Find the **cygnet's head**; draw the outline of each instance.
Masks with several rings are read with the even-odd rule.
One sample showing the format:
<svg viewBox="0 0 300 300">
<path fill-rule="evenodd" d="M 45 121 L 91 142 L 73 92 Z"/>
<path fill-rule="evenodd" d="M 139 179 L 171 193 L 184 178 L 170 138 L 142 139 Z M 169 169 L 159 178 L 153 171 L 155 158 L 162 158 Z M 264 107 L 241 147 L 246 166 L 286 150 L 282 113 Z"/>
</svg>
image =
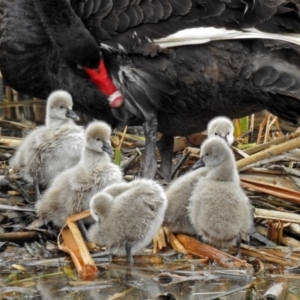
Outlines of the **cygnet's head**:
<svg viewBox="0 0 300 300">
<path fill-rule="evenodd" d="M 49 95 L 49 96 L 47 100 L 47 115 L 49 118 L 56 119 L 60 119 L 62 120 L 70 118 L 72 119 L 79 120 L 79 118 L 72 109 L 73 105 L 73 103 L 72 96 L 67 92 L 63 90 L 58 90 L 53 92 Z"/>
<path fill-rule="evenodd" d="M 193 166 L 193 170 L 203 166 L 208 167 L 215 167 L 219 165 L 225 160 L 229 158 L 232 154 L 231 150 L 223 139 L 221 139 L 218 137 L 211 137 L 213 138 L 206 139 L 202 145 L 201 147 L 200 154 L 200 160 Z"/>
<path fill-rule="evenodd" d="M 90 123 L 86 130 L 86 147 L 97 152 L 107 152 L 108 154 L 112 154 L 112 149 L 110 139 L 111 132 L 111 128 L 107 123 L 100 121 L 95 121 L 91 123 Z"/>
<path fill-rule="evenodd" d="M 226 143 L 230 146 L 233 143 L 234 139 L 234 127 L 232 122 L 229 118 L 225 117 L 216 117 L 211 120 L 208 124 L 207 129 L 207 134 L 208 138 L 210 138 L 214 136 L 218 136 L 224 139 Z"/>
<path fill-rule="evenodd" d="M 105 214 L 109 213 L 109 212 L 113 199 L 114 198 L 110 195 L 106 193 L 101 192 L 92 197 L 92 198 L 90 201 L 90 211 L 92 216 L 96 222 L 102 221 L 101 220 Z"/>
</svg>

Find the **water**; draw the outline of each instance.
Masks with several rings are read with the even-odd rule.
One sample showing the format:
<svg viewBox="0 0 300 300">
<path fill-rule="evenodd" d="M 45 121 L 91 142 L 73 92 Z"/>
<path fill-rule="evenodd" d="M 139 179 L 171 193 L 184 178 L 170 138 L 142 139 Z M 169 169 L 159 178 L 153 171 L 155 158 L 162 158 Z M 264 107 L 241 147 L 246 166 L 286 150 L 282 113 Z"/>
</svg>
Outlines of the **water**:
<svg viewBox="0 0 300 300">
<path fill-rule="evenodd" d="M 181 300 L 188 299 L 192 300 L 201 299 L 214 295 L 220 295 L 224 292 L 243 287 L 252 281 L 251 276 L 233 280 L 222 278 L 208 279 L 211 276 L 210 271 L 203 271 L 208 267 L 204 266 L 200 266 L 193 270 L 186 270 L 188 274 L 200 274 L 205 279 L 190 280 L 174 283 L 157 282 L 157 277 L 161 272 L 161 270 L 168 270 L 173 264 L 143 265 L 135 265 L 131 268 L 121 264 L 101 264 L 99 267 L 100 271 L 96 280 L 92 282 L 84 282 L 77 280 L 72 276 L 67 276 L 71 273 L 64 266 L 56 267 L 50 267 L 28 268 L 27 272 L 20 273 L 11 279 L 15 281 L 8 282 L 0 290 L 0 297 L 9 297 L 10 295 L 16 299 L 21 299 L 27 295 L 29 299 L 137 299 L 154 299 L 162 294 L 169 293 L 173 294 L 177 300 Z M 2 283 L 10 275 L 12 271 L 3 269 L 0 274 Z M 242 299 L 244 294 L 244 290 L 227 297 L 227 299 Z M 21 289 L 9 291 L 10 286 L 12 288 L 17 287 Z M 121 298 L 112 298 L 118 294 Z M 182 274 L 179 276 L 183 277 L 186 275 Z"/>
<path fill-rule="evenodd" d="M 216 274 L 217 266 L 199 264 L 195 261 L 190 261 L 187 267 L 178 271 L 174 270 L 175 267 L 188 262 L 175 263 L 177 261 L 160 264 L 136 264 L 132 267 L 128 267 L 124 264 L 98 263 L 99 273 L 95 281 L 82 282 L 77 278 L 71 264 L 61 261 L 56 267 L 44 266 L 33 267 L 27 266 L 25 272 L 14 271 L 9 267 L 2 267 L 0 274 L 0 299 L 96 299 L 105 299 L 109 300 L 116 299 L 156 299 L 159 295 L 172 294 L 176 300 L 184 300 L 211 299 L 232 291 L 237 291 L 220 299 L 239 300 L 245 299 L 245 293 L 251 294 L 253 299 L 259 299 L 254 296 L 263 293 L 277 280 L 266 276 L 259 278 L 249 275 L 242 271 L 240 275 L 231 275 L 232 270 L 223 270 L 223 274 Z M 289 295 L 287 299 L 300 299 L 299 279 L 289 279 Z M 162 272 L 168 272 L 173 274 L 175 283 L 157 280 Z M 240 272 L 235 269 L 235 273 Z M 199 277 L 197 280 L 192 278 Z"/>
</svg>

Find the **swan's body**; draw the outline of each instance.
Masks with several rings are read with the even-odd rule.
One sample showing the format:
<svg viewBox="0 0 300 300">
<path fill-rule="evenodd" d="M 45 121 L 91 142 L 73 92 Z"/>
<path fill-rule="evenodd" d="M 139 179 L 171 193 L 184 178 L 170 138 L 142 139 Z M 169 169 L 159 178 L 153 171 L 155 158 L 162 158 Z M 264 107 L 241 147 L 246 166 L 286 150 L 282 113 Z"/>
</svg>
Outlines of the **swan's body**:
<svg viewBox="0 0 300 300">
<path fill-rule="evenodd" d="M 116 194 L 114 188 L 118 188 L 118 184 L 105 189 L 93 197 L 90 203 L 91 212 L 97 222 L 89 229 L 89 240 L 103 246 L 107 246 L 109 250 L 112 254 L 123 255 L 127 254 L 127 262 L 133 263 L 132 255 L 149 244 L 157 232 L 162 222 L 167 203 L 166 197 L 161 186 L 153 181 L 144 179 L 140 179 L 127 184 L 127 190 L 124 184 Z"/>
<path fill-rule="evenodd" d="M 169 228 L 170 232 L 181 233 L 192 235 L 196 234 L 196 230 L 191 223 L 188 210 L 189 200 L 195 187 L 200 179 L 206 176 L 209 171 L 209 167 L 202 167 L 184 174 L 172 182 L 171 182 L 166 191 L 166 193 L 168 200 L 168 204 L 163 225 Z M 234 129 L 232 121 L 225 117 L 216 117 L 209 122 L 207 126 L 207 132 L 208 138 L 219 136 L 224 139 L 229 146 L 231 145 L 234 139 L 233 133 Z"/>
<path fill-rule="evenodd" d="M 252 223 L 251 210 L 249 200 L 241 188 L 235 164 L 235 160 L 232 152 L 224 141 L 216 136 L 205 141 L 202 146 L 200 156 L 204 163 L 209 169 L 207 175 L 199 180 L 195 187 L 189 200 L 188 210 L 190 215 L 190 219 L 197 233 L 203 240 L 216 247 L 228 247 L 234 245 L 236 242 L 239 247 L 241 234 L 247 234 L 250 229 Z"/>
<path fill-rule="evenodd" d="M 85 144 L 83 149 L 81 158 L 77 165 L 63 172 L 56 177 L 49 188 L 43 195 L 41 200 L 38 201 L 36 205 L 37 215 L 45 222 L 51 221 L 57 226 L 62 227 L 66 222 L 67 217 L 73 214 L 80 212 L 89 208 L 89 201 L 94 194 L 113 183 L 117 183 L 122 181 L 122 173 L 119 167 L 114 164 L 111 160 L 111 152 L 110 139 L 111 129 L 105 122 L 93 122 L 87 127 L 85 137 Z"/>
<path fill-rule="evenodd" d="M 289 121 L 296 122 L 300 114 L 299 5 L 298 0 L 258 1 L 228 1 L 216 0 L 206 1 L 188 0 L 126 1 L 110 0 L 106 1 L 28 0 L 2 0 L 0 4 L 0 67 L 6 82 L 18 91 L 44 99 L 53 89 L 62 88 L 70 92 L 74 98 L 75 108 L 107 122 L 114 126 L 119 122 L 129 124 L 144 123 L 146 142 L 145 176 L 153 177 L 156 170 L 155 151 L 156 131 L 164 133 L 160 145 L 163 160 L 162 173 L 170 180 L 171 154 L 174 135 L 187 135 L 203 130 L 210 119 L 221 114 L 235 119 L 265 109 Z M 124 105 L 118 109 L 110 109 L 108 97 L 93 84 L 83 69 L 77 69 L 78 65 L 91 68 L 99 66 L 100 48 L 110 77 L 125 98 Z M 193 35 L 173 36 L 176 32 L 194 27 Z M 221 33 L 210 32 L 212 27 L 221 29 Z M 227 33 L 225 29 L 236 30 L 238 33 Z M 200 28 L 205 30 L 204 39 Z"/>
<path fill-rule="evenodd" d="M 29 183 L 39 184 L 44 186 L 48 186 L 55 176 L 64 170 L 74 166 L 80 159 L 83 142 L 84 133 L 83 129 L 75 124 L 73 119 L 78 119 L 77 115 L 72 110 L 73 102 L 70 94 L 62 90 L 58 90 L 50 94 L 48 98 L 47 104 L 45 125 L 35 129 L 26 136 L 18 148 L 15 154 L 11 160 L 10 165 L 14 172 L 18 174 Z"/>
</svg>

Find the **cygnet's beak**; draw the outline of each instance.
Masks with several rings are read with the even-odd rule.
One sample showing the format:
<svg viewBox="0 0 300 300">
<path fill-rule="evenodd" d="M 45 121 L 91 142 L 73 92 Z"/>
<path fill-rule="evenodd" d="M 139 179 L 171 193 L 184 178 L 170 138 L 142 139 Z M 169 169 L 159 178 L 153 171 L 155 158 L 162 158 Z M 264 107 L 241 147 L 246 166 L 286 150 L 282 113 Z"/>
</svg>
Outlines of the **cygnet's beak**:
<svg viewBox="0 0 300 300">
<path fill-rule="evenodd" d="M 205 164 L 203 160 L 204 159 L 202 159 L 198 160 L 192 167 L 191 170 L 196 170 L 197 169 L 205 166 Z"/>
<path fill-rule="evenodd" d="M 108 153 L 108 154 L 112 154 L 113 152 L 112 148 L 110 144 L 106 142 L 103 142 L 103 145 L 102 150 Z"/>
<path fill-rule="evenodd" d="M 73 110 L 69 109 L 67 109 L 66 116 L 67 118 L 76 119 L 74 120 L 79 120 L 79 118 Z"/>
<path fill-rule="evenodd" d="M 220 135 L 221 138 L 225 140 L 226 143 L 228 143 L 228 139 L 226 134 L 225 136 Z"/>
</svg>

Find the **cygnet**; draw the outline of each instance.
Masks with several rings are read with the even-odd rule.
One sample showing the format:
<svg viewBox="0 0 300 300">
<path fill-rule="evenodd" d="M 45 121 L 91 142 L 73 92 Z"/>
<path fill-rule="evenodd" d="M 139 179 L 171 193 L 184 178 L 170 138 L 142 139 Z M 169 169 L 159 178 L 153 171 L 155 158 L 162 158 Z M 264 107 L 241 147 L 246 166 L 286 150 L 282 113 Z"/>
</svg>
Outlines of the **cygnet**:
<svg viewBox="0 0 300 300">
<path fill-rule="evenodd" d="M 119 190 L 118 195 L 114 194 L 114 188 L 118 189 L 118 185 L 113 185 L 94 196 L 90 203 L 91 214 L 98 223 L 92 225 L 89 231 L 89 240 L 102 246 L 106 246 L 112 254 L 121 255 L 126 255 L 128 263 L 132 264 L 133 260 L 132 255 L 149 244 L 157 232 L 162 223 L 167 203 L 167 200 L 162 187 L 158 184 L 151 180 L 145 179 L 141 179 L 128 183 L 128 189 L 124 186 Z"/>
<path fill-rule="evenodd" d="M 196 163 L 192 169 L 194 170 L 187 173 L 181 176 L 170 183 L 166 190 L 167 200 L 168 198 L 168 204 L 163 225 L 168 228 L 171 232 L 178 233 L 183 233 L 191 235 L 197 234 L 191 222 L 187 208 L 189 204 L 189 199 L 196 184 L 200 178 L 205 177 L 209 169 L 208 167 L 200 168 L 202 161 Z M 232 121 L 226 117 L 216 117 L 209 122 L 207 128 L 208 138 L 217 135 L 225 139 L 230 147 L 234 139 L 233 133 L 234 129 Z"/>
<path fill-rule="evenodd" d="M 96 121 L 89 124 L 86 130 L 85 141 L 81 158 L 77 165 L 69 169 L 64 171 L 57 176 L 41 198 L 36 204 L 37 215 L 45 222 L 51 221 L 57 226 L 62 227 L 66 222 L 67 217 L 84 210 L 89 209 L 89 202 L 92 196 L 109 185 L 122 182 L 122 172 L 120 168 L 111 161 L 111 156 L 112 150 L 110 142 L 111 129 L 109 125 L 104 122 Z"/>
<path fill-rule="evenodd" d="M 204 241 L 216 247 L 228 247 L 237 244 L 239 255 L 240 251 L 241 234 L 247 234 L 252 224 L 251 207 L 248 199 L 240 186 L 239 177 L 236 168 L 234 156 L 226 142 L 218 137 L 214 137 L 207 140 L 202 144 L 200 158 L 209 169 L 206 176 L 199 179 L 195 187 L 189 200 L 188 210 L 190 215 L 190 220 L 196 231 L 198 236 Z"/>
<path fill-rule="evenodd" d="M 234 127 L 232 122 L 233 121 L 228 118 L 223 116 L 219 116 L 214 118 L 208 123 L 207 128 L 207 134 L 208 138 L 210 138 L 214 136 L 218 136 L 224 139 L 226 143 L 230 146 L 233 143 L 234 139 Z"/>
<path fill-rule="evenodd" d="M 71 95 L 67 92 L 62 90 L 58 90 L 50 94 L 47 101 L 45 125 L 37 128 L 28 134 L 21 143 L 11 160 L 10 165 L 14 172 L 30 183 L 34 183 L 36 190 L 36 196 L 39 196 L 38 184 L 47 186 L 54 177 L 63 170 L 73 166 L 79 161 L 83 144 L 84 130 L 75 124 L 73 119 L 79 119 L 72 109 L 73 103 Z"/>
</svg>

